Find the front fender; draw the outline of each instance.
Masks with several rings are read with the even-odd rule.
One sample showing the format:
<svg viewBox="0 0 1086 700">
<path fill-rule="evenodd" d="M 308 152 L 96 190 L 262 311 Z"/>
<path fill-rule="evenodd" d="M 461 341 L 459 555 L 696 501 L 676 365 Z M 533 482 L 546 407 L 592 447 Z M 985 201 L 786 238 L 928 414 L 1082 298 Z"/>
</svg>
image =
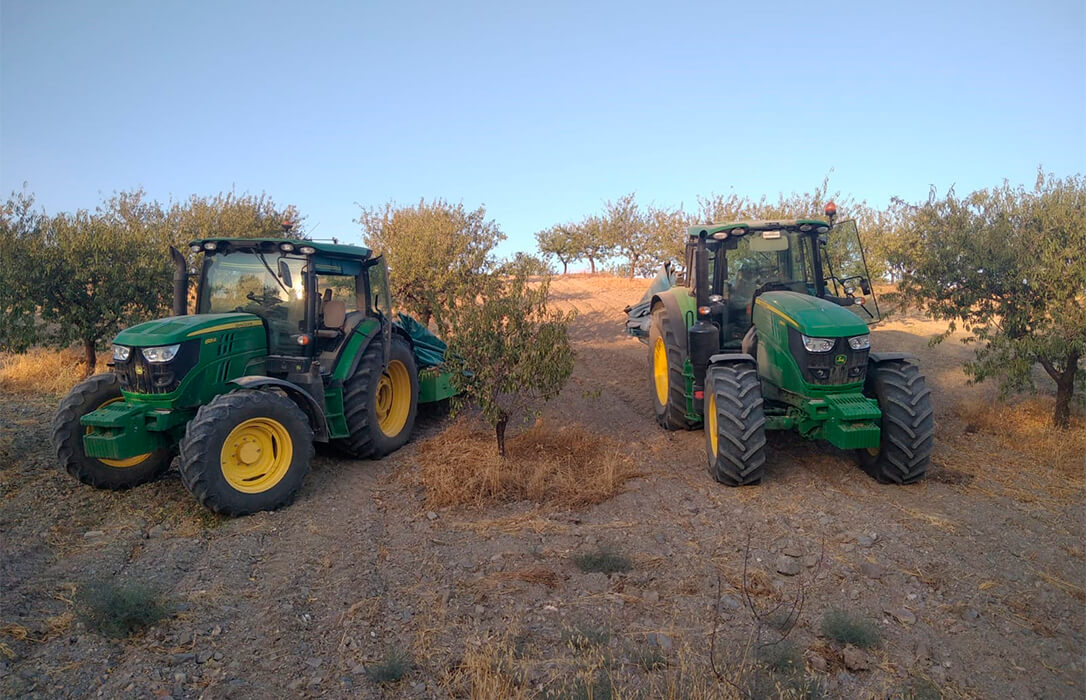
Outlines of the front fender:
<svg viewBox="0 0 1086 700">
<path fill-rule="evenodd" d="M 227 383 L 235 385 L 242 389 L 255 390 L 266 388 L 273 388 L 280 389 L 298 405 L 308 417 L 314 432 L 314 440 L 321 442 L 327 442 L 330 436 L 324 411 L 317 401 L 301 386 L 285 380 L 264 376 L 244 376 L 232 380 Z"/>
</svg>

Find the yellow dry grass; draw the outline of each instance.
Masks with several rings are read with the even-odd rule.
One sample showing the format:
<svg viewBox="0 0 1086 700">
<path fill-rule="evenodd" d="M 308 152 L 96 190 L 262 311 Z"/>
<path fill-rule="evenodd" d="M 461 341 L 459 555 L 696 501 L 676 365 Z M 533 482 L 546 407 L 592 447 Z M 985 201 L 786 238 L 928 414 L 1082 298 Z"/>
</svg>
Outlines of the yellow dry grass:
<svg viewBox="0 0 1086 700">
<path fill-rule="evenodd" d="M 4 353 L 0 354 L 0 392 L 21 395 L 57 395 L 67 393 L 73 386 L 84 378 L 86 368 L 81 353 L 73 350 L 55 350 L 39 348 L 34 348 L 22 354 Z M 98 356 L 98 370 L 105 371 L 108 355 L 104 353 Z"/>
<path fill-rule="evenodd" d="M 419 444 L 419 456 L 423 466 L 419 479 L 426 492 L 427 506 L 434 507 L 525 501 L 572 507 L 600 503 L 616 495 L 626 481 L 638 474 L 629 457 L 622 453 L 614 440 L 592 433 L 578 426 L 552 427 L 541 423 L 507 441 L 507 457 L 498 457 L 493 430 L 477 421 L 465 418 L 457 421 L 440 434 Z"/>
<path fill-rule="evenodd" d="M 1082 476 L 1086 468 L 1086 423 L 1081 415 L 1073 415 L 1070 427 L 1064 430 L 1057 430 L 1051 423 L 1052 400 L 1035 397 L 1021 401 L 995 404 L 978 400 L 960 402 L 957 413 L 968 426 L 995 436 L 1002 447 L 1024 454 L 1032 458 L 1038 466 L 1070 476 Z"/>
</svg>

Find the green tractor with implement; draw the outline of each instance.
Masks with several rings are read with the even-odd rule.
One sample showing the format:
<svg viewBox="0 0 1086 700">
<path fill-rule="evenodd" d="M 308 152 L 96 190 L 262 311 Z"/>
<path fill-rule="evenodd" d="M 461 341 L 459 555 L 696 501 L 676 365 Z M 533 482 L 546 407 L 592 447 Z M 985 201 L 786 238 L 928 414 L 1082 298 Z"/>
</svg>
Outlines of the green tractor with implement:
<svg viewBox="0 0 1086 700">
<path fill-rule="evenodd" d="M 878 320 L 864 254 L 854 221 L 835 223 L 836 209 L 831 202 L 826 208 L 827 218 L 742 222 L 689 228 L 685 250 L 688 279 L 683 281 L 666 265 L 640 303 L 628 308 L 627 331 L 649 345 L 650 391 L 657 421 L 668 430 L 704 427 L 710 475 L 731 487 L 759 483 L 765 474 L 767 430 L 790 430 L 855 454 L 862 468 L 882 483 L 910 484 L 922 479 L 929 465 L 933 443 L 933 411 L 930 393 L 914 357 L 902 352 L 872 351 L 868 325 Z M 837 276 L 828 249 L 842 253 Z"/>
<path fill-rule="evenodd" d="M 420 403 L 439 403 L 454 394 L 449 375 L 441 370 L 445 344 L 407 316 L 392 319 L 387 263 L 364 247 L 291 239 L 219 239 L 192 241 L 191 252 L 204 256 L 196 292 L 196 314 L 188 315 L 189 271 L 186 256 L 171 248 L 175 267 L 173 316 L 143 323 L 120 332 L 113 342 L 112 372 L 93 376 L 75 387 L 60 405 L 54 419 L 52 438 L 61 466 L 80 481 L 99 488 L 124 489 L 152 480 L 165 471 L 178 453 L 182 482 L 201 503 L 220 514 L 239 515 L 276 508 L 293 500 L 309 470 L 315 442 L 326 443 L 353 458 L 381 458 L 409 441 Z"/>
</svg>

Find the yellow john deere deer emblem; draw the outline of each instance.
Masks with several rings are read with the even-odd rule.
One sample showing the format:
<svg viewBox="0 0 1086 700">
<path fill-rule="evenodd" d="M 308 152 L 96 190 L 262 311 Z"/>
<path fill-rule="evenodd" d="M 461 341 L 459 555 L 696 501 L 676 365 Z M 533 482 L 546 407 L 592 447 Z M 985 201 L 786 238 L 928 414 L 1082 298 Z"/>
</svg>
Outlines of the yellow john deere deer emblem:
<svg viewBox="0 0 1086 700">
<path fill-rule="evenodd" d="M 142 375 L 144 372 L 144 368 L 140 365 L 137 364 L 135 368 L 135 373 L 138 375 Z"/>
<path fill-rule="evenodd" d="M 847 360 L 847 356 L 844 354 L 839 354 L 835 356 L 834 361 L 836 365 L 842 365 L 846 364 Z"/>
</svg>

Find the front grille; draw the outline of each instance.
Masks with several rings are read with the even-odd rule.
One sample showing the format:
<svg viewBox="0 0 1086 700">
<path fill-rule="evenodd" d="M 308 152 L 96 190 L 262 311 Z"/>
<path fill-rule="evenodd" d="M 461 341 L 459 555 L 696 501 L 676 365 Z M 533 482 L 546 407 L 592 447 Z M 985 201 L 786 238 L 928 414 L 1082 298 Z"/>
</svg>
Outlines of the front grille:
<svg viewBox="0 0 1086 700">
<path fill-rule="evenodd" d="M 187 373 L 197 362 L 199 350 L 199 340 L 184 342 L 173 360 L 166 363 L 149 363 L 143 356 L 141 348 L 132 348 L 127 362 L 115 361 L 114 371 L 118 376 L 122 390 L 133 393 L 146 394 L 167 394 L 176 390 Z"/>
<path fill-rule="evenodd" d="M 837 338 L 833 347 L 828 353 L 811 353 L 805 349 L 799 331 L 789 327 L 789 345 L 804 378 L 809 383 L 819 385 L 841 385 L 865 381 L 869 349 L 853 350 L 848 344 L 848 338 Z M 839 362 L 839 356 L 844 356 L 844 362 Z"/>
</svg>

